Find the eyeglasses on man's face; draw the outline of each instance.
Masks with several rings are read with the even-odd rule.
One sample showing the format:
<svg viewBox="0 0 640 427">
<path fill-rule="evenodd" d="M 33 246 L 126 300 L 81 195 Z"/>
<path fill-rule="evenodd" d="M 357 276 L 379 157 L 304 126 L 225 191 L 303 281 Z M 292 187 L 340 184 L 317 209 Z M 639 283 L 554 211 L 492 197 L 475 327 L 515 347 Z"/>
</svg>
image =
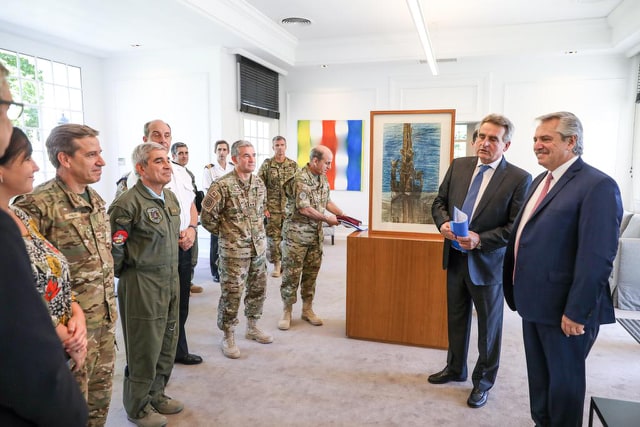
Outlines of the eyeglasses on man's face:
<svg viewBox="0 0 640 427">
<path fill-rule="evenodd" d="M 23 112 L 24 104 L 16 102 L 1 100 L 0 98 L 0 105 L 8 105 L 7 115 L 10 120 L 15 120 L 19 118 Z"/>
</svg>

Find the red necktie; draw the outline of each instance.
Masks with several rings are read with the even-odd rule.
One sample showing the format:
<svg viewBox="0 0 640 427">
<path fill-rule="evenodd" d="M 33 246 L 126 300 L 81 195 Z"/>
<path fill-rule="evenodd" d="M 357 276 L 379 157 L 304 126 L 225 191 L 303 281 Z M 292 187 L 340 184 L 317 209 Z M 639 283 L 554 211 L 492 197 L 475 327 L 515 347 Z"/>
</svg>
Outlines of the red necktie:
<svg viewBox="0 0 640 427">
<path fill-rule="evenodd" d="M 553 176 L 550 172 L 548 172 L 546 178 L 544 185 L 540 194 L 531 212 L 533 214 L 547 194 L 548 193 Z"/>
</svg>

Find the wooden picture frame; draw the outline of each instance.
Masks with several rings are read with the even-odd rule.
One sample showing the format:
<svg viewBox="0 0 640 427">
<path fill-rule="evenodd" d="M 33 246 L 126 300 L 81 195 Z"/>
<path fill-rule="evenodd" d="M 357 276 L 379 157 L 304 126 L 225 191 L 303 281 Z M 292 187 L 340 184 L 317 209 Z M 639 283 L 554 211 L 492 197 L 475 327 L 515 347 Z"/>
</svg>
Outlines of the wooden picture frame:
<svg viewBox="0 0 640 427">
<path fill-rule="evenodd" d="M 430 234 L 440 235 L 431 216 L 431 206 L 437 194 L 439 186 L 452 160 L 455 122 L 455 109 L 443 110 L 370 111 L 370 161 L 369 234 L 395 234 L 405 237 L 412 235 L 423 237 Z"/>
</svg>

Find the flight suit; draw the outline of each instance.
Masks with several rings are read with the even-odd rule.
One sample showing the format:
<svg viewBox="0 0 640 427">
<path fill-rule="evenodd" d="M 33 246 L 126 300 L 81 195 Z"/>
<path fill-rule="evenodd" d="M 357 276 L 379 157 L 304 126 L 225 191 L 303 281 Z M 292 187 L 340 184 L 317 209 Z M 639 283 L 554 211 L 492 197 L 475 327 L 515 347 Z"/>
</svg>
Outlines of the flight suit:
<svg viewBox="0 0 640 427">
<path fill-rule="evenodd" d="M 131 189 L 122 195 L 110 206 L 109 211 L 112 234 L 112 250 L 115 266 L 115 276 L 119 277 L 118 295 L 126 354 L 127 366 L 125 370 L 123 398 L 125 410 L 130 417 L 137 418 L 154 397 L 163 394 L 173 368 L 178 336 L 179 290 L 178 267 L 178 243 L 180 223 L 180 208 L 176 197 L 170 190 L 163 190 L 164 201 L 151 194 L 140 179 Z"/>
</svg>

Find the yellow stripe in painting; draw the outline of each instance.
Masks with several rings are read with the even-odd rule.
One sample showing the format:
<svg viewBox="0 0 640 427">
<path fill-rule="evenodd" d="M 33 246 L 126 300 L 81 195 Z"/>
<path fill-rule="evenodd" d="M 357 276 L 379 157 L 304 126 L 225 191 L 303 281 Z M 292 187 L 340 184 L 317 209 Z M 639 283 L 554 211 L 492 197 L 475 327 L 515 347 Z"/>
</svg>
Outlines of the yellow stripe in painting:
<svg viewBox="0 0 640 427">
<path fill-rule="evenodd" d="M 297 162 L 300 167 L 304 166 L 308 163 L 311 147 L 310 122 L 309 120 L 298 120 L 298 149 Z"/>
</svg>

